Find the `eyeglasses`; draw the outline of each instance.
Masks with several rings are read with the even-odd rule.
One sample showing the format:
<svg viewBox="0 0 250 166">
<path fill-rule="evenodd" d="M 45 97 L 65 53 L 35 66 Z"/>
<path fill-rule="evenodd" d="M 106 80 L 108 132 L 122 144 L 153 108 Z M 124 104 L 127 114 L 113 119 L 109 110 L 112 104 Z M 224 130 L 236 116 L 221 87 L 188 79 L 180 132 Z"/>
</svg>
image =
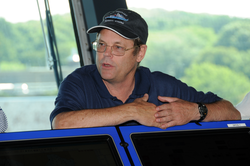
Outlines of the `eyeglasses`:
<svg viewBox="0 0 250 166">
<path fill-rule="evenodd" d="M 135 46 L 131 48 L 129 48 L 127 49 L 118 45 L 109 46 L 111 47 L 111 53 L 114 55 L 118 56 L 122 56 L 126 53 L 124 52 L 127 51 L 136 47 L 137 47 L 139 46 Z M 102 42 L 95 41 L 91 44 L 93 45 L 93 49 L 98 52 L 102 53 L 106 51 L 108 45 L 106 43 Z"/>
</svg>

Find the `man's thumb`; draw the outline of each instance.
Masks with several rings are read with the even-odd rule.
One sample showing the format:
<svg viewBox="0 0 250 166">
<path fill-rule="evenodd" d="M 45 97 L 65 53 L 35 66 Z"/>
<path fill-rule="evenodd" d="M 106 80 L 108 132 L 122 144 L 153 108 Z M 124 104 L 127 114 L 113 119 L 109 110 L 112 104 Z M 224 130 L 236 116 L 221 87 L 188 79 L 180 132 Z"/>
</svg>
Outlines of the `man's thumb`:
<svg viewBox="0 0 250 166">
<path fill-rule="evenodd" d="M 149 96 L 146 92 L 142 98 L 142 100 L 146 102 L 147 101 L 148 101 Z"/>
</svg>

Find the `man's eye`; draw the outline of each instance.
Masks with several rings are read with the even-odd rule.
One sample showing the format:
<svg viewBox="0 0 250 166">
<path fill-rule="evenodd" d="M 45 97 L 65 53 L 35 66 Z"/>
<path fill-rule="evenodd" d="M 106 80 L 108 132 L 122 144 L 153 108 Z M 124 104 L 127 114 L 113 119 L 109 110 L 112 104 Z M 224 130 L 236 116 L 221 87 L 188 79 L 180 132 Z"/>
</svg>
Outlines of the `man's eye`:
<svg viewBox="0 0 250 166">
<path fill-rule="evenodd" d="M 120 46 L 116 45 L 114 46 L 113 47 L 117 50 L 123 50 L 124 48 Z"/>
<path fill-rule="evenodd" d="M 98 43 L 98 46 L 105 46 L 105 44 L 103 43 Z"/>
</svg>

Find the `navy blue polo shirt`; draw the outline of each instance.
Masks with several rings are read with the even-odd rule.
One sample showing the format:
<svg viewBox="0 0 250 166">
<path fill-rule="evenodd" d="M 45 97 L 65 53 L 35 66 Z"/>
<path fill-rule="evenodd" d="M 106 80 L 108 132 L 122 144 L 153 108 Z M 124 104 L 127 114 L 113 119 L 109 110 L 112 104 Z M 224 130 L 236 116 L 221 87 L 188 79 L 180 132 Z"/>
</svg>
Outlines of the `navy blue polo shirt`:
<svg viewBox="0 0 250 166">
<path fill-rule="evenodd" d="M 74 111 L 86 109 L 92 109 L 105 108 L 117 106 L 124 103 L 118 99 L 110 94 L 102 80 L 102 79 L 95 65 L 89 65 L 77 69 L 66 77 L 61 84 L 59 90 L 58 95 L 55 102 L 55 108 L 51 114 L 50 119 L 51 123 L 56 115 L 62 112 L 70 111 Z M 210 103 L 221 100 L 221 98 L 214 94 L 210 92 L 206 93 L 196 91 L 194 88 L 188 86 L 184 83 L 172 76 L 165 74 L 161 72 L 151 72 L 148 68 L 144 67 L 139 67 L 136 72 L 135 77 L 135 87 L 132 93 L 127 100 L 126 103 L 131 103 L 137 98 L 143 97 L 145 93 L 149 94 L 148 102 L 155 103 L 153 104 L 158 105 L 164 104 L 156 98 L 160 95 L 161 96 L 175 97 L 192 102 Z"/>
</svg>

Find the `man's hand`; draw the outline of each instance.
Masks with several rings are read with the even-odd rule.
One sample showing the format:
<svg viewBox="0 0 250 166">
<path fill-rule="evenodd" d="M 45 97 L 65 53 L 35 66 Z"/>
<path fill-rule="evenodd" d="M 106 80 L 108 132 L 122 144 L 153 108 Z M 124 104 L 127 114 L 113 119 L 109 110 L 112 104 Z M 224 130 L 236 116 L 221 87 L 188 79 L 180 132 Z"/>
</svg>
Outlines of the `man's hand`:
<svg viewBox="0 0 250 166">
<path fill-rule="evenodd" d="M 131 103 L 128 105 L 132 106 L 132 109 L 135 110 L 135 120 L 141 124 L 144 125 L 148 126 L 161 127 L 161 123 L 157 123 L 155 118 L 156 110 L 156 105 L 152 103 L 147 102 L 149 97 L 148 94 L 145 94 L 142 98 L 138 98 L 134 100 L 135 101 Z"/>
<path fill-rule="evenodd" d="M 160 128 L 165 129 L 169 127 L 179 125 L 183 125 L 188 123 L 192 120 L 198 120 L 200 116 L 197 104 L 195 103 L 190 102 L 177 98 L 169 97 L 165 97 L 159 96 L 158 98 L 160 101 L 166 103 L 157 107 L 156 108 L 157 113 L 155 113 L 156 122 L 161 123 L 161 124 Z"/>
</svg>

